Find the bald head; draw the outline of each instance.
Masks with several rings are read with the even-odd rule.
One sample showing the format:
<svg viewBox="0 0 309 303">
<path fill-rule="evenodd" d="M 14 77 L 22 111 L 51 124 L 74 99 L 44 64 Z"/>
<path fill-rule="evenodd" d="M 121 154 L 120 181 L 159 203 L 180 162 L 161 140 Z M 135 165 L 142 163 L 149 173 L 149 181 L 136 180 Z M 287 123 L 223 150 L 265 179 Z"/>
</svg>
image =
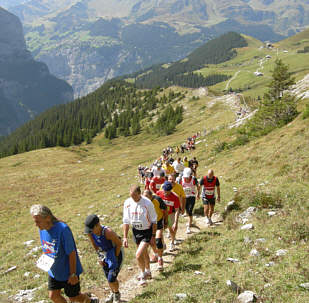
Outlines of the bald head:
<svg viewBox="0 0 309 303">
<path fill-rule="evenodd" d="M 213 178 L 214 174 L 214 173 L 213 169 L 209 169 L 207 175 L 208 178 L 211 179 Z"/>
</svg>

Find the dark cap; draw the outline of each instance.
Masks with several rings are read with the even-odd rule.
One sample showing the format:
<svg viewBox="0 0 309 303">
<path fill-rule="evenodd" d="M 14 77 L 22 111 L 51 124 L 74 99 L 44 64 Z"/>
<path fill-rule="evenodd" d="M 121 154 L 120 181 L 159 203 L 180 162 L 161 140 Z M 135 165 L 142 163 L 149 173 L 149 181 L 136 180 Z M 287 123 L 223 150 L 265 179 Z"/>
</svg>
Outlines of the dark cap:
<svg viewBox="0 0 309 303">
<path fill-rule="evenodd" d="M 173 187 L 171 182 L 167 181 L 166 180 L 163 184 L 163 190 L 166 191 L 171 191 Z"/>
<path fill-rule="evenodd" d="M 84 225 L 85 223 L 85 228 L 84 232 L 87 234 L 91 233 L 94 227 L 98 222 L 99 224 L 99 219 L 97 215 L 93 214 L 91 215 L 89 215 L 86 219 Z"/>
</svg>

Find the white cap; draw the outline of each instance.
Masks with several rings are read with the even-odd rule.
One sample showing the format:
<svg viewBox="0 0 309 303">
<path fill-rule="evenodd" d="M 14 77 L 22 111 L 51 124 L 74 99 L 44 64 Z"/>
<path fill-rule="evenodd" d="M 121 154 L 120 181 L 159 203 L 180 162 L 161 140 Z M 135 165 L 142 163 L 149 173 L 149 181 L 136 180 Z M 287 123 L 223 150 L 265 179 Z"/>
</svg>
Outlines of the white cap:
<svg viewBox="0 0 309 303">
<path fill-rule="evenodd" d="M 188 178 L 190 177 L 192 172 L 190 168 L 185 168 L 183 172 L 183 177 Z"/>
</svg>

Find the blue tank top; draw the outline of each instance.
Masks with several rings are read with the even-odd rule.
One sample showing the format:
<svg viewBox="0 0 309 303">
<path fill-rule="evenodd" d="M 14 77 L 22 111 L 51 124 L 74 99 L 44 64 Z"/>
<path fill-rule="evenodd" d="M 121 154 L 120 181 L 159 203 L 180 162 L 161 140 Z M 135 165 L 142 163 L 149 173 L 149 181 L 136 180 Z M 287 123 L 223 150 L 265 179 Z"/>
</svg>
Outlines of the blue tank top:
<svg viewBox="0 0 309 303">
<path fill-rule="evenodd" d="M 111 240 L 107 240 L 105 236 L 105 231 L 107 227 L 103 225 L 102 226 L 102 232 L 100 236 L 98 236 L 93 233 L 91 233 L 93 239 L 98 247 L 102 249 L 102 250 L 106 252 L 112 249 L 113 248 L 113 244 Z"/>
<path fill-rule="evenodd" d="M 93 233 L 91 233 L 91 235 L 96 245 L 100 248 L 105 252 L 105 262 L 108 266 L 109 269 L 113 269 L 117 268 L 121 265 L 119 264 L 118 263 L 118 259 L 115 254 L 116 249 L 113 245 L 113 243 L 111 240 L 107 240 L 105 236 L 105 231 L 107 228 L 106 226 L 102 225 L 102 232 L 100 236 L 98 236 Z"/>
</svg>

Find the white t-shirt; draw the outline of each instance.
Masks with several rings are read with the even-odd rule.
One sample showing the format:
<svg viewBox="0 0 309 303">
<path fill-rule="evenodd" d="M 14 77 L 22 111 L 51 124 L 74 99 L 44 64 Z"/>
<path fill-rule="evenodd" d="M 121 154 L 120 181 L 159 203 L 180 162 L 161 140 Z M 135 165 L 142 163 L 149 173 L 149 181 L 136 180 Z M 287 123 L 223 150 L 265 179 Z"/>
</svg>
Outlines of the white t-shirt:
<svg viewBox="0 0 309 303">
<path fill-rule="evenodd" d="M 164 174 L 165 172 L 161 166 L 159 170 L 158 167 L 153 167 L 152 171 L 155 178 L 156 177 L 160 177 L 160 175 L 163 171 Z"/>
<path fill-rule="evenodd" d="M 182 173 L 184 169 L 184 165 L 180 162 L 179 162 L 176 160 L 175 160 L 172 165 L 177 173 Z"/>
<path fill-rule="evenodd" d="M 150 228 L 152 224 L 157 224 L 157 215 L 153 203 L 147 198 L 142 196 L 140 200 L 136 202 L 130 197 L 125 201 L 123 211 L 123 224 L 131 224 L 135 229 L 140 230 L 145 230 Z"/>
</svg>

